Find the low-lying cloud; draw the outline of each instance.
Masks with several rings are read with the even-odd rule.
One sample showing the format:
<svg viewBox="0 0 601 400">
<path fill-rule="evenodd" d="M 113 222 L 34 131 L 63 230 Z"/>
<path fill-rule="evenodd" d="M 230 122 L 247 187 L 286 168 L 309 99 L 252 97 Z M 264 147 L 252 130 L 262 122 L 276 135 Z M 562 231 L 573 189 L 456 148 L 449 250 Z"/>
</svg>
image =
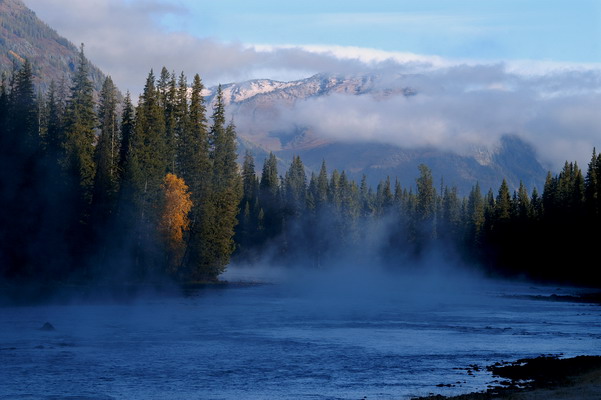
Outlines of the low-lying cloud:
<svg viewBox="0 0 601 400">
<path fill-rule="evenodd" d="M 475 146 L 491 146 L 504 134 L 517 134 L 534 144 L 543 161 L 555 169 L 567 159 L 586 163 L 601 134 L 601 65 L 525 61 L 485 64 L 472 60 L 449 60 L 441 57 L 349 47 L 309 45 L 298 46 L 249 45 L 241 43 L 225 43 L 215 38 L 199 38 L 182 31 L 168 30 L 162 23 L 164 16 L 183 17 L 188 11 L 183 5 L 175 6 L 160 0 L 147 1 L 101 0 L 86 2 L 75 0 L 24 0 L 47 23 L 75 43 L 85 43 L 88 57 L 115 80 L 122 91 L 130 90 L 135 98 L 142 88 L 147 73 L 152 67 L 156 71 L 163 66 L 177 73 L 184 71 L 189 77 L 198 72 L 207 85 L 258 78 L 293 80 L 324 72 L 346 75 L 379 74 L 384 85 L 386 76 L 406 74 L 406 85 L 415 89 L 419 95 L 411 97 L 395 96 L 387 97 L 335 95 L 299 102 L 294 109 L 283 109 L 274 121 L 236 120 L 237 125 L 244 130 L 244 123 L 260 124 L 253 129 L 277 130 L 290 126 L 310 126 L 323 135 L 338 140 L 354 140 L 377 141 L 405 146 L 437 146 L 464 153 Z"/>
<path fill-rule="evenodd" d="M 505 65 L 458 66 L 441 68 L 417 75 L 394 75 L 392 70 L 380 77 L 373 91 L 360 95 L 334 94 L 309 98 L 298 102 L 293 107 L 281 106 L 274 118 L 271 112 L 269 117 L 237 115 L 236 122 L 242 132 L 249 130 L 268 132 L 293 131 L 297 128 L 310 128 L 317 134 L 337 141 L 378 142 L 413 148 L 433 147 L 446 149 L 462 154 L 469 154 L 480 148 L 494 148 L 501 135 L 510 134 L 519 136 L 535 145 L 541 159 L 549 168 L 556 170 L 561 167 L 566 159 L 587 163 L 593 147 L 599 139 L 601 131 L 601 117 L 598 112 L 601 107 L 601 71 L 560 71 L 546 75 L 526 76 L 508 72 Z M 381 89 L 411 87 L 418 94 L 406 97 L 401 94 L 381 96 Z"/>
</svg>

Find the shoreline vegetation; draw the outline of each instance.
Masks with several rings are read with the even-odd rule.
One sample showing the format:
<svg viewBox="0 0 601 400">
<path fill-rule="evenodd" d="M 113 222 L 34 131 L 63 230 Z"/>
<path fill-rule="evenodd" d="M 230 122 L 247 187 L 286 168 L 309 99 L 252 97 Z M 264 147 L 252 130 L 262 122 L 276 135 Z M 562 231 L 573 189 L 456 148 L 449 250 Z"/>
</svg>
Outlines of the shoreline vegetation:
<svg viewBox="0 0 601 400">
<path fill-rule="evenodd" d="M 495 386 L 490 386 L 485 391 L 453 396 L 434 395 L 412 398 L 412 400 L 529 400 L 598 400 L 601 395 L 601 356 L 580 356 L 562 359 L 556 356 L 543 356 L 534 358 L 522 359 L 512 362 L 500 362 L 487 367 L 500 384 Z"/>
<path fill-rule="evenodd" d="M 601 155 L 594 149 L 586 170 L 567 160 L 559 175 L 548 173 L 543 189 L 502 181 L 497 191 L 475 184 L 470 193 L 460 193 L 456 187 L 436 182 L 428 165 L 419 165 L 419 177 L 407 187 L 391 176 L 371 188 L 365 176 L 357 183 L 343 170 L 328 170 L 324 159 L 319 170 L 310 171 L 296 154 L 285 172 L 280 169 L 281 161 L 271 152 L 259 169 L 250 150 L 242 158 L 233 121 L 228 123 L 223 94 L 219 89 L 209 104 L 203 96 L 204 84 L 197 73 L 190 85 L 183 71 L 179 76 L 163 68 L 157 77 L 151 69 L 136 106 L 128 94 L 122 99 L 109 76 L 96 97 L 82 46 L 72 83 L 51 84 L 45 93 L 36 93 L 34 67 L 27 60 L 0 81 L 0 237 L 0 280 L 16 286 L 88 280 L 91 286 L 108 282 L 154 285 L 155 280 L 165 280 L 165 285 L 218 280 L 231 261 L 243 264 L 269 263 L 319 269 L 332 264 L 377 265 L 392 269 L 410 269 L 438 259 L 454 266 L 476 269 L 488 277 L 520 278 L 556 284 L 601 287 L 599 275 L 589 261 L 596 259 L 601 217 Z"/>
</svg>

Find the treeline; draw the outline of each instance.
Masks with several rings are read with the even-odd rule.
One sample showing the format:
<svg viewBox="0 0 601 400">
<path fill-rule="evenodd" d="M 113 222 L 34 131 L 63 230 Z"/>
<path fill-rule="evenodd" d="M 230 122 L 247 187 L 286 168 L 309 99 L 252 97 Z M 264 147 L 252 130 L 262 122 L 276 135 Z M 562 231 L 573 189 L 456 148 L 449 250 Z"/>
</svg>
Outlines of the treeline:
<svg viewBox="0 0 601 400">
<path fill-rule="evenodd" d="M 195 76 L 190 87 L 183 72 L 178 78 L 163 68 L 158 79 L 150 72 L 137 105 L 133 105 L 128 93 L 119 105 L 119 94 L 110 77 L 106 79 L 99 95 L 95 96 L 82 46 L 75 76 L 70 88 L 52 83 L 44 96 L 35 93 L 30 63 L 26 62 L 8 78 L 3 77 L 0 90 L 0 274 L 6 278 L 27 280 L 102 279 L 129 281 L 170 275 L 181 280 L 213 280 L 225 269 L 234 248 L 233 237 L 241 189 L 236 157 L 236 135 L 234 125 L 226 123 L 224 104 L 220 89 L 209 120 L 202 93 L 204 88 L 199 75 Z"/>
<path fill-rule="evenodd" d="M 380 183 L 375 190 L 367 186 L 365 176 L 359 184 L 349 179 L 344 171 L 335 170 L 328 174 L 325 160 L 319 172 L 307 176 L 301 157 L 295 157 L 282 177 L 277 170 L 277 161 L 273 153 L 265 160 L 260 177 L 256 176 L 252 154 L 246 153 L 242 170 L 243 187 L 240 220 L 236 233 L 237 259 L 252 262 L 265 257 L 283 263 L 296 263 L 318 267 L 334 263 L 362 262 L 366 268 L 377 263 L 395 268 L 411 265 L 425 257 L 431 262 L 436 262 L 432 254 L 439 255 L 439 261 L 478 265 L 489 274 L 600 286 L 598 268 L 595 262 L 600 241 L 601 191 L 601 156 L 594 151 L 585 177 L 576 163 L 567 163 L 557 176 L 548 175 L 542 195 L 534 188 L 530 194 L 522 183 L 513 193 L 504 179 L 496 193 L 491 188 L 484 194 L 477 183 L 466 197 L 459 197 L 456 187 L 440 186 L 437 190 L 429 167 L 422 165 L 414 187 L 406 188 L 388 178 Z"/>
<path fill-rule="evenodd" d="M 157 79 L 151 70 L 142 94 L 134 107 L 128 93 L 122 101 L 109 76 L 96 97 L 89 78 L 88 65 L 82 50 L 72 86 L 52 83 L 44 96 L 35 92 L 30 64 L 26 62 L 8 78 L 3 77 L 0 90 L 0 274 L 4 278 L 28 280 L 105 280 L 124 282 L 171 277 L 185 282 L 217 279 L 234 256 L 237 262 L 268 261 L 319 268 L 335 263 L 353 263 L 367 267 L 377 264 L 399 269 L 436 253 L 445 261 L 480 266 L 489 273 L 600 286 L 595 261 L 601 214 L 601 157 L 594 152 L 585 175 L 575 163 L 567 163 L 557 176 L 549 174 L 541 194 L 522 185 L 512 192 L 504 180 L 497 191 L 483 192 L 477 183 L 466 197 L 460 197 L 456 188 L 435 184 L 430 169 L 422 164 L 415 185 L 406 188 L 388 178 L 372 189 L 364 178 L 358 183 L 348 178 L 346 171 L 328 171 L 326 163 L 309 175 L 299 156 L 294 157 L 288 169 L 281 174 L 274 154 L 265 159 L 259 175 L 252 155 L 248 152 L 241 167 L 237 165 L 235 126 L 227 122 L 220 88 L 209 119 L 202 94 L 204 87 L 198 74 L 189 86 L 185 74 L 176 76 L 164 68 Z"/>
</svg>

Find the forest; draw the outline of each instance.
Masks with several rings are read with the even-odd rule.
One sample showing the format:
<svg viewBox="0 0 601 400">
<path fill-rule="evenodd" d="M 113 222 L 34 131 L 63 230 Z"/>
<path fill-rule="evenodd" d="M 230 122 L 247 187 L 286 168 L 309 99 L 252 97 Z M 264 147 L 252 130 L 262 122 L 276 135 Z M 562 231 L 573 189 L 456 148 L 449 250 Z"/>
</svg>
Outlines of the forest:
<svg viewBox="0 0 601 400">
<path fill-rule="evenodd" d="M 345 171 L 328 171 L 325 159 L 319 172 L 308 171 L 296 155 L 286 171 L 278 171 L 278 159 L 271 153 L 258 170 L 253 155 L 247 151 L 239 167 L 235 123 L 227 120 L 221 88 L 210 111 L 205 104 L 202 79 L 196 74 L 190 85 L 184 73 L 177 76 L 163 68 L 158 77 L 149 72 L 143 92 L 135 106 L 129 94 L 121 95 L 109 76 L 96 96 L 89 74 L 89 66 L 82 48 L 73 82 L 53 82 L 43 94 L 34 88 L 32 66 L 26 61 L 9 76 L 3 76 L 0 91 L 0 276 L 7 282 L 102 282 L 113 283 L 173 280 L 186 283 L 216 281 L 232 260 L 238 263 L 270 263 L 322 269 L 333 263 L 377 264 L 400 270 L 436 254 L 448 261 L 495 276 L 527 278 L 542 281 L 601 287 L 596 262 L 601 212 L 601 156 L 594 150 L 585 172 L 575 162 L 566 162 L 559 175 L 548 174 L 542 192 L 522 185 L 513 192 L 503 180 L 497 188 L 481 188 L 477 182 L 467 197 L 460 197 L 456 188 L 435 183 L 429 167 L 421 164 L 415 186 L 403 187 L 392 177 L 371 188 L 365 177 L 358 183 L 348 178 Z"/>
</svg>

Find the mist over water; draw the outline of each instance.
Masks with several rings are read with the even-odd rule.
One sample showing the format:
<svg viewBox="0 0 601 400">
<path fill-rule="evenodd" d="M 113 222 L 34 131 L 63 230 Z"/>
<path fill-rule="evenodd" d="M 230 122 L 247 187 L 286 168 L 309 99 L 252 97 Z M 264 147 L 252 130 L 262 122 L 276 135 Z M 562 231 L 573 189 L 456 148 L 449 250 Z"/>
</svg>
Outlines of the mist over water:
<svg viewBox="0 0 601 400">
<path fill-rule="evenodd" d="M 403 399 L 414 395 L 462 393 L 482 389 L 493 380 L 485 371 L 473 370 L 496 362 L 546 354 L 580 355 L 597 353 L 601 345 L 601 328 L 598 323 L 601 310 L 598 305 L 540 301 L 515 295 L 569 294 L 573 289 L 491 281 L 447 267 L 441 262 L 400 274 L 366 264 L 310 271 L 306 268 L 248 267 L 232 266 L 224 276 L 231 284 L 159 296 L 155 293 L 125 302 L 105 301 L 13 307 L 0 308 L 0 399 L 52 399 L 70 397 L 91 399 L 343 399 Z M 56 327 L 54 331 L 39 330 L 46 321 Z M 237 281 L 264 283 L 252 285 L 233 283 Z M 441 383 L 452 387 L 437 387 Z"/>
</svg>

